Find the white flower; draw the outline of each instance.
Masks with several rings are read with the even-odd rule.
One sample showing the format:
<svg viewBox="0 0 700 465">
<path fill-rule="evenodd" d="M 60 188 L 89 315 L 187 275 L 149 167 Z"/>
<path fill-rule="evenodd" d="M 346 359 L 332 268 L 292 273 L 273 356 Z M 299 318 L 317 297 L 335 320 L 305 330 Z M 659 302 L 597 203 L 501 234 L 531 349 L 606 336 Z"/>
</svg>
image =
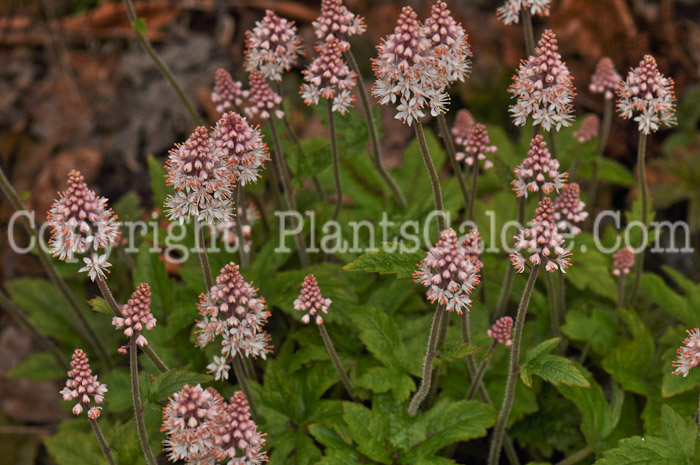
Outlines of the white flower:
<svg viewBox="0 0 700 465">
<path fill-rule="evenodd" d="M 88 275 L 93 282 L 97 279 L 101 281 L 106 278 L 104 271 L 112 264 L 106 261 L 107 257 L 106 253 L 102 255 L 94 254 L 93 253 L 91 258 L 85 257 L 83 259 L 85 264 L 86 265 L 79 269 L 79 272 L 88 272 Z"/>
<path fill-rule="evenodd" d="M 229 376 L 230 365 L 228 363 L 228 359 L 225 357 L 213 356 L 213 362 L 208 365 L 207 368 L 208 372 L 213 374 L 216 380 L 228 380 Z"/>
</svg>

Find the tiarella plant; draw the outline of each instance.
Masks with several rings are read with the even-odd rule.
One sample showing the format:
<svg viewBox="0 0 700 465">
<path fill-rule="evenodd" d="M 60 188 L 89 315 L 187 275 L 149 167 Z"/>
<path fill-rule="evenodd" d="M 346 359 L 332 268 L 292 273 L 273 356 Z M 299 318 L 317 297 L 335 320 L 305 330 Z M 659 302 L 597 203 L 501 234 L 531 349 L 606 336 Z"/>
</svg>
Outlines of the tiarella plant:
<svg viewBox="0 0 700 465">
<path fill-rule="evenodd" d="M 323 0 L 317 13 L 289 5 L 265 12 L 240 43 L 244 60 L 211 73 L 207 124 L 153 48 L 130 0 L 124 4 L 138 38 L 192 116 L 192 124 L 167 155 L 147 159 L 152 198 L 145 202 L 131 194 L 110 203 L 96 192 L 110 192 L 89 176 L 70 170 L 66 187 L 50 208 L 46 224 L 53 234 L 47 243 L 29 214 L 18 217 L 48 280 L 36 276 L 13 279 L 0 294 L 0 305 L 46 349 L 22 362 L 7 375 L 66 382 L 52 391 L 66 401 L 66 418 L 45 442 L 49 458 L 58 465 L 185 463 L 195 465 L 359 465 L 538 464 L 651 465 L 700 463 L 698 393 L 700 381 L 700 286 L 671 267 L 643 267 L 659 232 L 630 233 L 630 225 L 648 226 L 653 218 L 646 177 L 647 135 L 676 124 L 674 86 L 650 54 L 622 80 L 610 58 L 592 57 L 587 113 L 578 107 L 565 34 L 561 47 L 546 18 L 559 6 L 547 0 L 509 0 L 492 13 L 506 25 L 522 25 L 522 60 L 502 98 L 512 97 L 512 106 L 479 108 L 464 87 L 471 70 L 484 79 L 459 17 L 462 7 L 440 1 L 414 9 L 406 5 L 389 21 L 393 28 L 377 45 L 375 56 L 361 56 L 366 21 L 339 0 Z M 637 199 L 627 214 L 593 215 L 591 208 L 608 200 L 600 186 L 634 187 L 631 170 L 606 156 L 614 119 L 615 93 L 620 117 L 634 120 L 639 146 L 614 138 L 630 154 L 637 148 Z M 384 155 L 397 147 L 381 118 L 380 104 L 411 139 L 395 158 Z M 0 187 L 14 210 L 22 212 L 24 199 L 0 171 Z M 370 62 L 375 84 L 366 90 L 362 72 L 369 73 Z M 306 58 L 301 36 L 317 41 Z M 493 122 L 496 111 L 511 127 L 505 130 Z M 299 96 L 283 92 L 284 84 L 297 88 Z M 300 115 L 309 119 L 302 138 Z M 293 12 L 298 24 L 280 15 Z"/>
</svg>

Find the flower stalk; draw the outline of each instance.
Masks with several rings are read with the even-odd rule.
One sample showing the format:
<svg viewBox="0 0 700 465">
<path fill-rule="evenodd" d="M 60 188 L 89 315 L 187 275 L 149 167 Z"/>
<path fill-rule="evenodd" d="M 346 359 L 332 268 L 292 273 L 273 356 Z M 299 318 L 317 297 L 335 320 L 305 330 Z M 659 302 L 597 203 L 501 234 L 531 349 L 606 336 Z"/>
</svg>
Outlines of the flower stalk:
<svg viewBox="0 0 700 465">
<path fill-rule="evenodd" d="M 331 156 L 333 168 L 334 179 L 336 190 L 336 203 L 332 218 L 333 221 L 337 221 L 338 216 L 342 207 L 343 197 L 340 173 L 340 163 L 337 144 L 335 121 L 333 111 L 333 101 L 328 98 L 327 103 L 328 120 L 330 135 Z"/>
<path fill-rule="evenodd" d="M 641 197 L 641 221 L 645 228 L 648 226 L 648 188 L 646 178 L 645 160 L 647 136 L 643 131 L 640 131 L 637 162 L 638 176 L 638 187 Z M 646 245 L 644 241 L 646 235 L 642 234 L 640 240 L 639 246 L 641 250 L 637 256 L 632 287 L 627 305 L 628 309 L 635 304 L 640 288 L 644 261 L 644 252 Z"/>
<path fill-rule="evenodd" d="M 206 247 L 203 224 L 200 222 L 195 223 L 196 233 L 196 246 L 201 268 L 203 272 L 206 289 L 209 290 L 213 285 L 213 281 L 210 263 Z"/>
<path fill-rule="evenodd" d="M 537 264 L 532 267 L 521 299 L 516 318 L 508 375 L 503 402 L 493 432 L 492 440 L 490 445 L 488 465 L 497 465 L 499 461 L 499 457 L 505 434 L 507 423 L 512 409 L 519 369 L 519 359 L 523 328 L 529 305 L 530 299 L 532 295 L 541 264 Z"/>
<path fill-rule="evenodd" d="M 254 420 L 258 420 L 259 416 L 252 397 L 252 393 L 246 377 L 244 371 L 243 366 L 241 362 L 240 357 L 234 357 L 232 361 L 232 365 L 238 382 L 248 401 L 250 409 L 251 416 Z"/>
<path fill-rule="evenodd" d="M 532 20 L 532 16 L 528 7 L 522 9 L 521 13 L 522 13 L 523 30 L 525 43 L 526 53 L 527 57 L 533 55 L 535 51 L 535 47 L 534 30 Z"/>
<path fill-rule="evenodd" d="M 423 367 L 422 380 L 419 388 L 410 402 L 408 408 L 408 415 L 412 417 L 416 415 L 418 409 L 423 401 L 427 396 L 430 390 L 432 378 L 432 370 L 434 359 L 437 354 L 436 348 L 441 326 L 441 321 L 445 316 L 445 309 L 443 305 L 438 304 L 435 311 L 432 322 L 426 352 Z"/>
<path fill-rule="evenodd" d="M 440 113 L 437 117 L 440 134 L 446 149 L 447 154 L 458 182 L 467 210 L 468 215 L 470 200 L 471 198 L 464 179 L 464 174 L 456 158 L 456 150 L 449 130 L 447 124 L 444 114 Z"/>
<path fill-rule="evenodd" d="M 143 409 L 141 403 L 140 395 L 138 366 L 136 336 L 132 335 L 129 347 L 130 366 L 131 386 L 136 424 L 142 449 L 148 465 L 158 465 L 154 456 L 149 443 L 143 416 Z"/>
<path fill-rule="evenodd" d="M 237 216 L 234 222 L 235 224 L 235 230 L 238 242 L 239 263 L 242 269 L 247 269 L 249 264 L 249 253 L 247 241 L 243 232 L 242 224 L 245 214 L 245 208 L 243 205 L 243 200 L 242 187 L 237 184 L 234 188 L 234 192 L 237 212 Z"/>
<path fill-rule="evenodd" d="M 421 154 L 430 179 L 435 207 L 437 214 L 438 228 L 438 232 L 443 231 L 446 227 L 442 194 L 438 175 L 431 157 L 427 144 L 422 124 L 420 121 L 416 120 L 414 126 L 415 133 L 419 144 Z"/>
<path fill-rule="evenodd" d="M 613 99 L 606 98 L 604 102 L 604 110 L 598 149 L 594 160 L 592 177 L 590 183 L 587 200 L 588 205 L 592 208 L 595 206 L 599 181 L 599 174 L 600 166 L 609 138 L 611 131 L 614 110 L 613 105 Z"/>
<path fill-rule="evenodd" d="M 476 393 L 477 389 L 482 382 L 483 376 L 495 350 L 498 343 L 495 339 L 488 349 L 478 367 L 476 371 L 472 377 L 471 384 L 466 396 L 466 400 L 472 400 Z"/>
<path fill-rule="evenodd" d="M 117 465 L 113 457 L 110 449 L 106 441 L 103 433 L 99 425 L 96 420 L 92 418 L 87 418 L 90 424 L 102 451 L 110 465 Z"/>
<path fill-rule="evenodd" d="M 351 398 L 354 399 L 354 390 L 351 382 L 341 362 L 328 333 L 323 323 L 317 325 L 322 338 L 330 356 L 332 362 L 338 374 L 343 385 Z"/>
<path fill-rule="evenodd" d="M 512 266 L 507 266 L 506 272 L 503 283 L 495 309 L 494 314 L 494 318 L 499 318 L 503 316 L 509 301 L 515 271 Z M 523 196 L 517 198 L 517 224 L 523 225 L 525 213 L 526 200 Z"/>
</svg>

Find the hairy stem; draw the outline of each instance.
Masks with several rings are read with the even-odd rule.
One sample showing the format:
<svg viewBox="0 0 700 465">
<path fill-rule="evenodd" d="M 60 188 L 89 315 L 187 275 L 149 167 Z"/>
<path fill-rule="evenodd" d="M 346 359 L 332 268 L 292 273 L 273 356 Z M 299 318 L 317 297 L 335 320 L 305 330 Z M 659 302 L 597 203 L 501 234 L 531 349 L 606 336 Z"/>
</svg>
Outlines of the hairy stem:
<svg viewBox="0 0 700 465">
<path fill-rule="evenodd" d="M 471 198 L 464 179 L 464 174 L 461 168 L 460 164 L 456 158 L 456 151 L 444 116 L 441 112 L 437 117 L 440 134 L 454 172 L 464 200 L 466 210 L 468 215 L 470 202 Z"/>
<path fill-rule="evenodd" d="M 483 376 L 489 363 L 493 353 L 498 343 L 494 340 L 483 357 L 481 362 L 476 371 L 472 377 L 471 384 L 466 396 L 466 400 L 472 400 L 476 393 L 477 389 L 482 382 Z"/>
<path fill-rule="evenodd" d="M 239 357 L 233 357 L 232 363 L 237 380 L 248 402 L 250 408 L 250 412 L 253 419 L 257 421 L 259 417 L 246 376 L 245 376 L 243 368 L 241 361 Z"/>
<path fill-rule="evenodd" d="M 593 209 L 596 201 L 598 187 L 600 164 L 606 149 L 611 130 L 613 118 L 613 99 L 608 99 L 606 98 L 604 102 L 604 110 L 598 149 L 595 160 L 594 160 L 592 177 L 590 182 L 587 199 L 589 209 Z M 589 219 L 593 217 L 593 215 L 589 215 Z"/>
<path fill-rule="evenodd" d="M 528 7 L 522 8 L 522 17 L 524 37 L 525 41 L 526 53 L 529 56 L 534 55 L 535 51 L 535 42 L 533 26 L 532 21 L 532 17 Z"/>
<path fill-rule="evenodd" d="M 494 314 L 494 319 L 498 319 L 505 315 L 505 311 L 509 301 L 515 271 L 513 267 L 507 264 L 506 272 L 503 283 L 495 309 Z M 526 199 L 522 196 L 517 199 L 517 222 L 520 228 L 523 225 L 524 219 Z"/>
<path fill-rule="evenodd" d="M 540 264 L 532 266 L 518 310 L 514 329 L 513 344 L 511 348 L 511 355 L 508 376 L 503 401 L 496 424 L 494 428 L 489 453 L 488 465 L 497 465 L 498 462 L 508 420 L 512 409 L 519 369 L 519 358 L 522 335 L 525 320 L 528 309 L 530 299 L 532 295 L 536 281 L 540 266 Z"/>
<path fill-rule="evenodd" d="M 91 426 L 99 444 L 102 451 L 110 465 L 117 465 L 113 457 L 100 427 L 96 420 L 88 417 L 88 420 Z"/>
<path fill-rule="evenodd" d="M 198 222 L 195 226 L 196 230 L 196 246 L 201 268 L 204 276 L 206 290 L 208 291 L 214 286 L 214 281 L 212 275 L 210 263 L 206 247 L 203 224 Z"/>
<path fill-rule="evenodd" d="M 551 275 L 553 274 L 545 271 L 545 281 L 547 290 L 550 316 L 550 323 L 552 327 L 553 337 L 561 337 L 561 333 L 558 308 L 558 296 L 559 294 L 557 284 L 555 278 Z"/>
<path fill-rule="evenodd" d="M 158 465 L 154 456 L 149 443 L 144 420 L 140 396 L 138 365 L 137 352 L 136 335 L 132 335 L 129 349 L 130 363 L 131 387 L 133 400 L 136 424 L 143 453 L 149 465 Z"/>
<path fill-rule="evenodd" d="M 573 465 L 579 462 L 589 456 L 593 451 L 591 446 L 588 445 L 583 448 L 570 456 L 558 462 L 556 465 Z"/>
<path fill-rule="evenodd" d="M 58 349 L 51 339 L 45 334 L 26 316 L 24 311 L 0 290 L 0 306 L 7 311 L 20 327 L 24 327 L 52 356 L 56 361 L 60 367 L 66 371 L 70 369 L 68 361 Z"/>
<path fill-rule="evenodd" d="M 289 172 L 287 163 L 280 141 L 273 115 L 268 120 L 276 153 L 277 170 L 282 182 L 283 192 L 288 205 L 291 210 L 298 213 L 294 195 L 289 178 Z M 310 265 L 310 261 L 306 249 L 306 245 L 302 226 L 299 233 L 295 234 L 295 239 L 297 251 L 303 268 Z M 298 220 L 295 216 L 295 227 L 297 227 Z"/>
<path fill-rule="evenodd" d="M 97 280 L 98 287 L 111 310 L 114 316 L 119 317 L 123 317 L 123 314 L 105 280 Z M 142 349 L 143 351 L 155 365 L 160 372 L 167 372 L 168 368 L 162 361 L 149 345 L 145 345 Z"/>
<path fill-rule="evenodd" d="M 351 68 L 357 75 L 358 92 L 365 116 L 372 148 L 370 152 L 370 160 L 381 177 L 392 193 L 394 199 L 400 208 L 404 209 L 408 206 L 405 198 L 399 187 L 389 173 L 383 163 L 381 153 L 377 131 L 374 117 L 365 86 L 359 67 L 355 58 L 350 49 L 344 52 L 344 54 Z"/>
<path fill-rule="evenodd" d="M 647 135 L 640 131 L 638 150 L 638 159 L 637 163 L 638 175 L 638 187 L 641 197 L 641 205 L 642 211 L 641 216 L 641 220 L 645 230 L 648 225 L 648 188 L 646 178 L 645 159 Z M 642 250 L 637 254 L 634 275 L 634 279 L 627 306 L 630 309 L 635 303 L 639 292 L 644 261 L 644 254 L 646 234 L 643 232 L 640 238 L 639 248 Z"/>
<path fill-rule="evenodd" d="M 336 351 L 324 324 L 322 323 L 317 325 L 324 343 L 327 349 L 334 366 L 339 376 L 341 381 L 351 398 L 354 399 L 354 390 L 351 382 L 341 363 L 338 355 Z"/>
<path fill-rule="evenodd" d="M 438 305 L 435 311 L 432 322 L 424 361 L 422 379 L 419 389 L 409 403 L 408 412 L 408 416 L 415 416 L 420 405 L 429 393 L 432 377 L 432 368 L 434 359 L 437 354 L 436 347 L 441 325 L 441 320 L 444 316 L 445 309 L 442 305 Z"/>
<path fill-rule="evenodd" d="M 134 7 L 132 0 L 123 0 L 125 5 L 128 18 L 131 23 L 136 35 L 138 41 L 142 47 L 147 53 L 163 75 L 168 81 L 186 108 L 194 123 L 199 126 L 205 124 L 196 111 L 192 103 L 187 96 L 179 83 L 169 68 L 157 54 L 148 40 L 142 33 L 136 25 L 139 20 Z"/>
<path fill-rule="evenodd" d="M 239 184 L 235 184 L 234 191 L 237 213 L 236 218 L 234 221 L 236 234 L 238 242 L 238 249 L 240 265 L 241 269 L 244 270 L 248 268 L 249 261 L 248 246 L 243 230 L 242 223 L 245 213 L 245 206 L 243 205 L 242 194 L 242 186 Z"/>
<path fill-rule="evenodd" d="M 446 227 L 445 222 L 443 201 L 439 179 L 438 175 L 432 160 L 427 144 L 423 128 L 421 122 L 416 120 L 414 124 L 415 133 L 419 143 L 420 151 L 430 179 L 437 216 L 438 226 L 439 232 L 443 231 Z"/>
<path fill-rule="evenodd" d="M 474 165 L 472 167 L 472 172 L 471 191 L 469 197 L 469 202 L 467 212 L 467 219 L 474 221 L 474 208 L 477 195 L 477 191 L 479 168 L 479 160 L 475 157 Z"/>
<path fill-rule="evenodd" d="M 111 368 L 113 364 L 104 345 L 73 294 L 63 278 L 59 275 L 51 258 L 44 249 L 40 235 L 35 227 L 26 215 L 20 215 L 22 223 L 34 242 L 34 248 L 41 263 L 50 281 L 59 291 L 67 302 L 69 307 L 77 319 L 78 323 L 77 327 L 87 341 L 96 352 L 106 367 Z M 18 194 L 5 175 L 0 167 L 0 188 L 17 213 L 25 210 Z"/>
<path fill-rule="evenodd" d="M 336 222 L 342 206 L 343 197 L 340 174 L 340 163 L 337 145 L 335 122 L 332 106 L 332 100 L 328 99 L 327 103 L 328 121 L 330 133 L 331 156 L 333 168 L 334 179 L 336 190 L 336 204 L 332 218 Z"/>
</svg>

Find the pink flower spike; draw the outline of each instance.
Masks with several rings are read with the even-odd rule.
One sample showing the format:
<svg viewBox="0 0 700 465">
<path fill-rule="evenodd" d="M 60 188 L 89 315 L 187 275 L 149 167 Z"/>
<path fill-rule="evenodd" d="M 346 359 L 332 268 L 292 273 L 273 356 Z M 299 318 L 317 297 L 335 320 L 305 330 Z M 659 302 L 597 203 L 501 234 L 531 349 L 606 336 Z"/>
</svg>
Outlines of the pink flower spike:
<svg viewBox="0 0 700 465">
<path fill-rule="evenodd" d="M 539 203 L 535 213 L 535 217 L 530 223 L 530 227 L 522 229 L 521 233 L 515 236 L 514 253 L 511 254 L 511 260 L 517 272 L 524 272 L 526 261 L 530 261 L 533 265 L 544 264 L 545 270 L 551 272 L 559 269 L 562 273 L 571 265 L 570 260 L 571 253 L 564 249 L 565 240 L 558 231 L 554 216 L 554 207 L 550 198 L 544 197 Z"/>
<path fill-rule="evenodd" d="M 267 79 L 280 82 L 282 78 L 282 73 L 290 70 L 297 62 L 299 57 L 305 54 L 301 39 L 293 22 L 278 16 L 271 10 L 266 10 L 265 17 L 260 21 L 256 22 L 255 28 L 246 32 L 246 57 L 245 68 L 247 72 L 259 71 Z"/>
<path fill-rule="evenodd" d="M 315 321 L 317 325 L 323 324 L 323 320 L 321 313 L 327 314 L 329 307 L 332 303 L 331 299 L 323 297 L 316 279 L 314 275 L 310 274 L 304 278 L 300 295 L 294 302 L 294 310 L 307 312 L 302 318 L 303 323 L 308 323 L 311 317 L 315 317 Z"/>
<path fill-rule="evenodd" d="M 550 0 L 506 0 L 503 6 L 499 7 L 497 10 L 497 17 L 506 25 L 515 24 L 519 23 L 520 13 L 522 10 L 529 9 L 531 14 L 534 15 L 548 16 L 549 14 Z"/>
<path fill-rule="evenodd" d="M 107 205 L 107 199 L 96 195 L 94 191 L 88 188 L 81 173 L 73 169 L 68 175 L 67 190 L 59 194 L 59 198 L 55 200 L 47 216 L 47 220 L 52 229 L 52 235 L 49 243 L 53 255 L 59 257 L 62 261 L 66 258 L 71 259 L 76 253 L 85 253 L 91 250 L 95 251 L 115 244 L 120 235 L 117 217 Z M 95 278 L 99 277 L 100 273 L 96 273 Z"/>
<path fill-rule="evenodd" d="M 194 216 L 197 220 L 212 223 L 231 220 L 232 215 L 231 188 L 235 180 L 228 165 L 226 153 L 213 144 L 206 127 L 200 125 L 183 144 L 176 144 L 175 148 L 170 150 L 166 168 L 168 175 L 166 184 L 173 186 L 176 191 L 174 195 L 168 195 L 165 206 L 169 220 L 177 220 L 183 223 L 185 219 Z"/>
<path fill-rule="evenodd" d="M 245 98 L 247 98 L 248 92 L 242 89 L 242 83 L 238 81 L 234 81 L 229 73 L 225 70 L 221 68 L 216 71 L 215 82 L 211 97 L 212 102 L 216 104 L 216 111 L 223 112 L 232 107 L 241 107 Z"/>
<path fill-rule="evenodd" d="M 270 159 L 267 145 L 263 141 L 259 128 L 252 128 L 245 118 L 234 112 L 229 112 L 222 115 L 212 133 L 211 138 L 211 143 L 215 150 L 225 156 L 227 161 L 229 170 L 232 174 L 232 181 L 244 186 L 251 183 L 256 183 L 261 176 L 260 172 L 264 166 L 264 163 Z M 230 217 L 225 221 L 231 221 Z"/>
<path fill-rule="evenodd" d="M 185 385 L 181 390 L 173 394 L 163 412 L 163 422 L 160 430 L 165 433 L 166 438 L 163 442 L 165 451 L 171 461 L 185 460 L 189 463 L 214 463 L 220 454 L 215 448 L 215 440 L 218 427 L 217 420 L 223 411 L 223 399 L 212 387 L 205 390 L 199 385 L 195 386 Z"/>
<path fill-rule="evenodd" d="M 605 99 L 608 100 L 612 99 L 621 79 L 622 79 L 620 75 L 617 71 L 613 62 L 609 57 L 603 57 L 598 62 L 594 73 L 591 78 L 591 82 L 589 86 L 589 90 L 594 93 L 603 94 Z"/>
<path fill-rule="evenodd" d="M 439 241 L 432 247 L 413 273 L 413 279 L 427 287 L 427 298 L 432 302 L 436 301 L 447 309 L 461 314 L 464 310 L 468 311 L 472 301 L 469 296 L 473 289 L 480 281 L 480 265 L 472 257 L 477 240 L 473 233 L 459 241 L 456 233 L 451 227 L 441 232 Z"/>
<path fill-rule="evenodd" d="M 221 269 L 214 286 L 205 294 L 201 294 L 198 306 L 201 319 L 196 322 L 195 334 L 197 338 L 196 346 L 203 347 L 220 338 L 221 350 L 224 360 L 218 359 L 207 367 L 217 380 L 225 376 L 227 361 L 236 357 L 261 357 L 265 360 L 267 353 L 272 351 L 269 341 L 269 335 L 262 330 L 269 316 L 265 303 L 265 298 L 258 295 L 258 290 L 252 286 L 252 283 L 246 282 L 240 273 L 239 266 L 234 263 L 230 263 Z"/>
<path fill-rule="evenodd" d="M 546 195 L 555 190 L 559 192 L 565 184 L 569 173 L 559 173 L 559 161 L 552 158 L 542 135 L 538 135 L 530 141 L 530 147 L 526 157 L 521 164 L 514 169 L 515 178 L 512 182 L 513 188 L 517 197 L 523 196 L 527 198 L 530 191 L 537 191 L 541 189 Z"/>
<path fill-rule="evenodd" d="M 617 108 L 621 116 L 626 119 L 632 118 L 639 124 L 639 131 L 645 134 L 655 132 L 662 126 L 670 127 L 676 125 L 675 110 L 676 99 L 674 89 L 674 83 L 672 79 L 664 77 L 659 71 L 656 61 L 651 55 L 645 55 L 638 67 L 629 71 L 627 79 L 620 81 L 617 91 L 618 96 Z"/>
<path fill-rule="evenodd" d="M 331 36 L 325 43 L 315 48 L 319 55 L 303 72 L 305 83 L 301 87 L 300 93 L 307 105 L 317 105 L 321 97 L 333 101 L 332 110 L 344 114 L 352 107 L 354 100 L 350 90 L 356 85 L 356 73 L 351 71 L 344 59 L 340 43 L 335 37 Z"/>
<path fill-rule="evenodd" d="M 625 275 L 629 273 L 631 268 L 634 266 L 635 258 L 634 250 L 630 246 L 626 246 L 616 252 L 613 256 L 614 268 L 612 273 L 616 276 Z"/>
<path fill-rule="evenodd" d="M 528 57 L 527 61 L 521 62 L 517 75 L 513 77 L 513 82 L 508 90 L 517 101 L 510 109 L 515 125 L 521 126 L 526 124 L 528 116 L 531 116 L 535 125 L 541 125 L 544 130 L 549 131 L 553 126 L 558 132 L 562 126 L 566 127 L 570 126 L 573 119 L 572 112 L 572 106 L 575 94 L 572 77 L 558 50 L 557 40 L 553 31 L 548 29 L 544 31 L 533 56 Z"/>
<path fill-rule="evenodd" d="M 343 51 L 349 49 L 350 45 L 345 38 L 364 33 L 366 29 L 363 17 L 356 15 L 348 10 L 341 0 L 322 0 L 321 5 L 321 14 L 312 24 L 316 37 L 323 42 L 327 41 L 332 37 L 340 40 L 340 46 Z"/>
<path fill-rule="evenodd" d="M 557 221 L 557 227 L 562 231 L 566 230 L 570 227 L 573 235 L 578 235 L 582 230 L 574 225 L 585 221 L 589 214 L 585 210 L 585 203 L 580 200 L 580 186 L 576 183 L 572 183 L 563 187 L 562 193 L 555 199 L 554 206 L 555 211 L 554 216 Z"/>
<path fill-rule="evenodd" d="M 272 117 L 273 113 L 278 118 L 282 118 L 285 113 L 279 107 L 282 102 L 282 98 L 270 87 L 261 73 L 253 71 L 249 74 L 249 101 L 250 105 L 244 109 L 245 115 L 252 119 L 258 115 L 261 119 L 266 120 Z"/>
<path fill-rule="evenodd" d="M 677 359 L 673 362 L 674 370 L 673 374 L 678 375 L 682 374 L 686 378 L 691 368 L 697 367 L 700 362 L 700 329 L 696 328 L 692 330 L 686 330 L 688 337 L 683 342 L 683 346 L 679 347 L 677 351 Z"/>
<path fill-rule="evenodd" d="M 511 335 L 513 324 L 513 319 L 507 316 L 501 318 L 496 321 L 493 325 L 487 332 L 488 337 L 492 338 L 497 342 L 503 344 L 507 347 L 512 345 Z"/>
<path fill-rule="evenodd" d="M 468 36 L 461 24 L 456 22 L 446 4 L 439 0 L 433 4 L 430 15 L 425 22 L 426 36 L 432 41 L 433 51 L 438 60 L 437 66 L 443 69 L 448 83 L 452 83 L 458 80 L 463 82 L 471 70 L 471 60 L 472 54 L 467 40 Z"/>
<path fill-rule="evenodd" d="M 68 377 L 65 386 L 60 392 L 64 400 L 69 401 L 74 399 L 78 399 L 78 403 L 74 406 L 72 410 L 75 415 L 79 415 L 84 409 L 83 405 L 89 409 L 88 414 L 92 419 L 98 418 L 101 410 L 90 403 L 94 401 L 97 404 L 101 404 L 104 400 L 104 395 L 107 391 L 106 384 L 98 382 L 97 376 L 93 376 L 86 354 L 80 349 L 76 349 L 72 355 L 71 364 L 71 370 L 67 373 Z"/>
<path fill-rule="evenodd" d="M 469 136 L 463 145 L 464 152 L 457 152 L 456 159 L 460 161 L 464 161 L 467 165 L 472 166 L 479 161 L 483 161 L 485 171 L 493 167 L 493 163 L 486 158 L 486 154 L 494 153 L 498 148 L 494 145 L 490 145 L 490 140 L 489 135 L 485 126 L 481 124 L 476 124 L 471 131 Z"/>
<path fill-rule="evenodd" d="M 467 142 L 473 128 L 475 124 L 475 120 L 469 111 L 465 109 L 460 109 L 456 115 L 454 124 L 451 130 L 455 145 L 465 145 Z"/>
<path fill-rule="evenodd" d="M 149 284 L 141 283 L 136 289 L 127 303 L 122 309 L 123 317 L 113 317 L 112 324 L 118 329 L 124 328 L 124 334 L 128 337 L 135 335 L 137 336 L 136 343 L 142 347 L 148 343 L 141 331 L 150 330 L 155 326 L 157 321 L 151 312 L 150 308 L 151 300 L 151 290 Z"/>
<path fill-rule="evenodd" d="M 470 257 L 480 272 L 484 265 L 480 259 L 483 249 L 483 244 L 481 236 L 478 229 L 472 229 L 464 236 L 460 244 L 469 258 Z"/>
<path fill-rule="evenodd" d="M 414 10 L 407 6 L 402 9 L 393 33 L 389 34 L 377 47 L 378 57 L 372 60 L 375 74 L 377 78 L 371 92 L 378 99 L 380 104 L 398 103 L 395 118 L 404 122 L 410 126 L 414 120 L 418 120 L 424 116 L 423 110 L 427 105 L 434 117 L 444 112 L 449 97 L 443 92 L 446 85 L 445 69 L 439 65 L 439 60 L 433 52 L 431 40 L 426 37 L 426 29 L 418 20 Z"/>
<path fill-rule="evenodd" d="M 588 114 L 585 118 L 582 124 L 578 130 L 573 133 L 574 138 L 576 138 L 579 143 L 583 144 L 592 139 L 599 137 L 600 127 L 600 121 L 597 115 L 593 114 Z"/>
<path fill-rule="evenodd" d="M 265 443 L 264 434 L 258 432 L 256 424 L 251 417 L 250 410 L 247 399 L 242 391 L 235 391 L 228 404 L 224 403 L 217 418 L 217 429 L 214 436 L 214 441 L 221 454 L 223 460 L 229 460 L 228 464 L 253 465 L 268 462 L 267 454 L 261 450 Z"/>
</svg>

